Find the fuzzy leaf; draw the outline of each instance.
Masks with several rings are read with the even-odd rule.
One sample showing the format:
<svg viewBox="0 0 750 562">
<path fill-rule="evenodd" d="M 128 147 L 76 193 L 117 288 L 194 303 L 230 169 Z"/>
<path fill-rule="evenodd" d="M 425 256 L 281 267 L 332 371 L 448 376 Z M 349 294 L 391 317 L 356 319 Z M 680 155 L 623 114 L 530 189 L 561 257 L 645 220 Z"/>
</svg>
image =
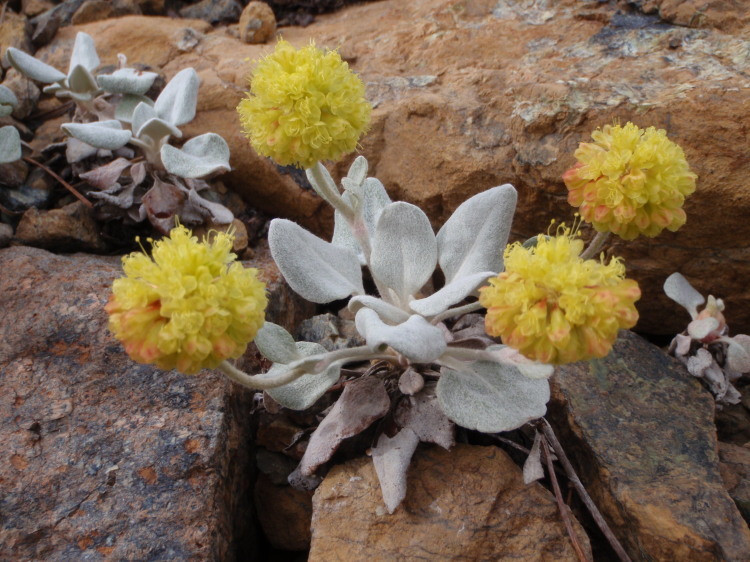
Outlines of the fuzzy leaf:
<svg viewBox="0 0 750 562">
<path fill-rule="evenodd" d="M 480 361 L 469 365 L 462 371 L 444 367 L 437 386 L 437 396 L 446 415 L 455 423 L 466 428 L 488 433 L 513 430 L 532 420 L 539 418 L 546 413 L 546 404 L 550 397 L 549 383 L 545 380 L 525 377 L 515 367 L 489 362 Z"/>
<path fill-rule="evenodd" d="M 687 329 L 688 333 L 693 339 L 700 340 L 704 339 L 712 332 L 718 329 L 720 325 L 719 321 L 715 317 L 707 317 L 694 320 L 689 323 Z"/>
<path fill-rule="evenodd" d="M 216 172 L 230 170 L 229 160 L 230 152 L 227 143 L 220 135 L 213 133 L 207 133 L 189 140 L 179 149 L 166 144 L 161 149 L 161 156 L 164 166 L 168 172 L 181 177 L 190 178 L 202 178 Z"/>
<path fill-rule="evenodd" d="M 66 159 L 68 163 L 74 163 L 79 162 L 97 154 L 99 149 L 88 144 L 73 137 L 68 137 L 66 144 Z"/>
<path fill-rule="evenodd" d="M 266 321 L 256 335 L 254 341 L 258 349 L 266 358 L 275 363 L 288 364 L 300 358 L 294 339 L 284 328 L 272 322 Z"/>
<path fill-rule="evenodd" d="M 448 418 L 443 411 L 435 394 L 435 385 L 431 384 L 415 395 L 404 399 L 400 402 L 394 414 L 394 420 L 400 427 L 412 429 L 421 442 L 428 442 L 436 444 L 446 449 L 450 449 L 455 443 L 455 430 L 454 425 Z"/>
<path fill-rule="evenodd" d="M 107 92 L 118 94 L 127 94 L 143 96 L 151 87 L 158 74 L 153 72 L 140 71 L 132 68 L 122 68 L 115 71 L 111 74 L 97 76 L 97 80 L 100 87 Z"/>
<path fill-rule="evenodd" d="M 304 475 L 311 475 L 319 466 L 328 461 L 344 439 L 358 434 L 387 413 L 390 407 L 390 399 L 381 380 L 374 377 L 370 377 L 357 380 L 346 385 L 339 399 L 311 436 L 308 446 L 300 463 L 299 470 Z"/>
<path fill-rule="evenodd" d="M 495 275 L 495 272 L 480 272 L 459 277 L 455 279 L 433 294 L 422 299 L 414 300 L 409 303 L 410 308 L 419 314 L 426 316 L 434 316 L 446 310 L 451 306 L 461 301 L 474 292 L 479 286 L 484 284 L 488 278 Z"/>
<path fill-rule="evenodd" d="M 68 79 L 76 67 L 80 66 L 89 71 L 92 71 L 99 66 L 100 62 L 95 46 L 93 38 L 89 35 L 82 32 L 78 32 L 75 39 L 73 50 L 69 65 Z"/>
<path fill-rule="evenodd" d="M 17 129 L 12 126 L 0 127 L 0 164 L 10 163 L 20 159 L 22 156 L 22 151 L 20 135 Z"/>
<path fill-rule="evenodd" d="M 362 155 L 356 157 L 350 167 L 346 177 L 356 185 L 362 185 L 367 176 L 368 168 L 368 160 Z"/>
<path fill-rule="evenodd" d="M 79 123 L 71 123 L 63 124 L 61 127 L 65 133 L 85 143 L 98 148 L 113 150 L 120 148 L 126 144 L 131 138 L 131 131 L 123 130 L 119 121 L 115 120 L 111 120 L 85 124 Z"/>
<path fill-rule="evenodd" d="M 389 513 L 392 514 L 405 497 L 407 490 L 407 474 L 411 459 L 420 440 L 411 429 L 405 428 L 398 432 L 392 439 L 385 434 L 381 434 L 375 447 L 372 448 L 372 459 L 380 484 L 383 500 Z"/>
<path fill-rule="evenodd" d="M 682 306 L 690 313 L 691 318 L 695 319 L 698 316 L 697 307 L 705 303 L 705 298 L 696 290 L 692 286 L 685 277 L 678 273 L 673 273 L 665 280 L 664 287 L 664 292 L 668 297 Z"/>
<path fill-rule="evenodd" d="M 493 345 L 486 348 L 486 352 L 492 356 L 490 360 L 516 368 L 524 376 L 533 379 L 548 379 L 554 372 L 554 366 L 549 364 L 541 363 L 528 359 L 515 349 L 505 345 Z"/>
<path fill-rule="evenodd" d="M 349 311 L 355 314 L 362 308 L 366 307 L 375 311 L 380 318 L 392 324 L 398 324 L 407 321 L 410 315 L 399 308 L 376 297 L 368 295 L 359 295 L 351 298 L 348 305 Z"/>
<path fill-rule="evenodd" d="M 124 94 L 115 109 L 115 118 L 126 123 L 132 123 L 135 109 L 141 102 L 149 106 L 153 106 L 153 101 L 143 96 L 128 94 Z M 135 126 L 134 129 L 138 130 Z"/>
<path fill-rule="evenodd" d="M 524 484 L 529 484 L 544 477 L 544 470 L 541 461 L 541 434 L 537 432 L 530 452 L 523 466 L 523 476 Z"/>
<path fill-rule="evenodd" d="M 70 92 L 80 95 L 76 97 L 91 99 L 99 90 L 96 80 L 89 70 L 79 64 L 70 71 L 68 78 L 68 88 Z"/>
<path fill-rule="evenodd" d="M 355 322 L 357 330 L 366 340 L 368 346 L 374 351 L 378 351 L 385 345 L 389 346 L 413 361 L 419 363 L 429 363 L 441 356 L 447 346 L 442 330 L 426 321 L 423 317 L 416 315 L 411 316 L 406 322 L 393 326 L 384 323 L 375 311 L 368 308 L 362 308 L 356 313 Z"/>
<path fill-rule="evenodd" d="M 192 120 L 195 116 L 200 79 L 193 68 L 187 68 L 176 74 L 169 82 L 158 97 L 154 106 L 157 116 L 175 126 L 180 126 Z"/>
<path fill-rule="evenodd" d="M 66 75 L 56 69 L 18 49 L 10 47 L 6 52 L 8 60 L 13 67 L 28 78 L 46 84 L 51 84 L 56 82 L 60 82 L 66 79 Z"/>
<path fill-rule="evenodd" d="M 149 121 L 157 118 L 153 105 L 146 102 L 143 102 L 136 105 L 131 116 L 131 125 L 135 135 L 138 136 L 141 128 Z"/>
<path fill-rule="evenodd" d="M 130 161 L 124 158 L 118 158 L 110 163 L 80 174 L 79 177 L 85 180 L 94 187 L 101 190 L 105 190 L 113 186 L 121 175 L 123 171 L 131 165 Z"/>
<path fill-rule="evenodd" d="M 512 185 L 505 184 L 475 195 L 460 205 L 440 230 L 437 236 L 439 263 L 448 284 L 458 278 L 485 271 L 501 272 L 503 268 L 503 251 L 506 245 L 516 204 L 517 194 Z"/>
<path fill-rule="evenodd" d="M 361 189 L 357 190 L 356 196 L 350 191 L 345 191 L 342 197 L 351 207 L 357 209 L 356 223 L 355 228 L 366 229 L 370 241 L 374 238 L 376 225 L 382 211 L 391 202 L 383 185 L 376 178 L 366 178 Z M 354 250 L 359 255 L 362 266 L 367 262 L 357 240 L 352 233 L 349 224 L 337 210 L 334 215 L 334 231 L 331 243 L 344 247 L 348 247 Z M 347 183 L 342 180 L 343 185 Z"/>
<path fill-rule="evenodd" d="M 332 386 L 339 380 L 341 367 L 334 363 L 321 373 L 303 375 L 292 382 L 266 391 L 269 395 L 281 405 L 294 410 L 305 410 L 311 406 Z M 325 348 L 320 344 L 309 342 L 298 342 L 294 345 L 300 358 L 317 356 L 326 352 Z M 294 367 L 294 362 L 290 365 L 275 363 L 268 372 L 268 376 L 277 376 Z"/>
<path fill-rule="evenodd" d="M 379 282 L 395 291 L 403 306 L 410 300 L 432 276 L 437 262 L 437 242 L 428 218 L 418 207 L 404 202 L 396 202 L 388 205 L 383 209 L 378 220 L 372 245 L 371 264 L 371 272 Z"/>
<path fill-rule="evenodd" d="M 283 276 L 295 292 L 311 302 L 322 304 L 347 297 L 351 295 L 364 293 L 360 263 L 353 251 L 333 245 L 324 241 L 292 222 L 284 219 L 275 219 L 271 222 L 268 238 L 272 255 Z"/>
<path fill-rule="evenodd" d="M 11 108 L 17 105 L 18 101 L 17 98 L 12 90 L 0 84 L 0 106 L 10 106 Z"/>
<path fill-rule="evenodd" d="M 157 117 L 154 117 L 144 122 L 139 128 L 135 129 L 135 136 L 140 139 L 149 138 L 153 140 L 153 145 L 158 146 L 162 143 L 162 139 L 169 136 L 174 136 L 177 138 L 182 138 L 182 132 L 177 128 L 165 121 Z M 144 112 L 143 109 L 138 116 L 139 121 Z M 163 145 L 162 149 L 167 145 Z"/>
</svg>

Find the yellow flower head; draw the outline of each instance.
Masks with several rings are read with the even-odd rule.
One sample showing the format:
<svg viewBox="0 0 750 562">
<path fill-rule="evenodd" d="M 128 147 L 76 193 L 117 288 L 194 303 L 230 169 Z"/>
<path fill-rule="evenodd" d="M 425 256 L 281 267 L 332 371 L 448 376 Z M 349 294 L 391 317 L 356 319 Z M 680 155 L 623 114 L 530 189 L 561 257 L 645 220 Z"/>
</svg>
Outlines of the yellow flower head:
<svg viewBox="0 0 750 562">
<path fill-rule="evenodd" d="M 336 51 L 322 51 L 312 44 L 298 50 L 285 41 L 279 41 L 274 52 L 259 61 L 250 78 L 250 91 L 237 107 L 244 132 L 258 153 L 272 158 L 281 165 L 294 165 L 310 168 L 319 160 L 337 160 L 344 154 L 355 150 L 359 137 L 369 126 L 371 106 L 365 98 L 365 85 L 349 68 Z"/>
<path fill-rule="evenodd" d="M 489 280 L 490 285 L 480 289 L 480 303 L 488 309 L 485 322 L 487 334 L 501 337 L 504 344 L 516 349 L 527 357 L 544 363 L 559 364 L 607 356 L 620 328 L 631 328 L 639 318 L 634 302 L 640 298 L 640 290 L 636 282 L 624 278 L 624 265 L 615 257 L 606 266 L 602 261 L 580 259 L 584 243 L 566 228 L 556 236 L 547 238 L 540 234 L 536 247 L 526 248 L 518 243 L 507 246 L 504 255 L 505 271 L 498 276 Z"/>
<path fill-rule="evenodd" d="M 152 258 L 144 253 L 136 252 L 122 258 L 125 276 L 114 281 L 112 295 L 105 308 L 109 314 L 109 328 L 123 344 L 130 357 L 139 363 L 152 363 L 165 370 L 176 368 L 183 373 L 192 374 L 203 368 L 215 368 L 225 359 L 240 357 L 263 324 L 267 300 L 264 283 L 257 279 L 257 270 L 244 268 L 231 251 L 234 236 L 226 233 L 214 233 L 212 239 L 201 242 L 184 226 L 178 226 L 171 231 L 170 237 L 153 243 Z"/>
<path fill-rule="evenodd" d="M 569 191 L 568 200 L 572 206 L 579 207 L 582 218 L 592 224 L 597 231 L 604 232 L 610 231 L 627 240 L 631 240 L 642 234 L 653 238 L 665 228 L 675 232 L 686 222 L 686 215 L 682 208 L 685 198 L 694 192 L 696 175 L 691 172 L 682 149 L 668 139 L 664 130 L 649 127 L 646 131 L 629 122 L 624 126 L 606 126 L 592 133 L 593 143 L 581 143 L 575 153 L 577 164 L 562 176 Z"/>
</svg>

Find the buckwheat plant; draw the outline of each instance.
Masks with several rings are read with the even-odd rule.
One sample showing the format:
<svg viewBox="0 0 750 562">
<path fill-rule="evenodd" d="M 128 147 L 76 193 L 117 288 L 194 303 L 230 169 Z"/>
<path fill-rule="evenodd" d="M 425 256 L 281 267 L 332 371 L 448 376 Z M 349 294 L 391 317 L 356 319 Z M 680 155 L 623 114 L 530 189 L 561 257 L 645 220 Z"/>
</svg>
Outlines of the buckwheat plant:
<svg viewBox="0 0 750 562">
<path fill-rule="evenodd" d="M 669 347 L 669 352 L 683 363 L 692 375 L 702 380 L 715 397 L 718 406 L 736 404 L 740 402 L 741 396 L 732 383 L 739 379 L 744 373 L 750 373 L 750 335 L 740 334 L 730 337 L 728 327 L 723 313 L 725 306 L 722 300 L 709 295 L 707 300 L 679 273 L 672 273 L 664 283 L 664 291 L 668 297 L 682 306 L 688 311 L 692 320 L 688 325 L 686 331 L 674 338 Z M 705 304 L 704 308 L 699 312 L 698 307 Z"/>
<path fill-rule="evenodd" d="M 419 441 L 452 447 L 455 425 L 490 433 L 513 430 L 545 414 L 550 394 L 548 380 L 556 364 L 607 356 L 620 328 L 631 328 L 639 318 L 634 304 L 641 294 L 636 282 L 626 279 L 621 259 L 592 258 L 603 242 L 599 237 L 585 250 L 577 229 L 560 225 L 554 235 L 540 235 L 522 244 L 506 245 L 518 195 L 511 184 L 494 187 L 465 200 L 435 235 L 428 217 L 415 205 L 391 200 L 382 183 L 368 174 L 368 161 L 359 155 L 338 185 L 321 162 L 351 152 L 368 126 L 371 108 L 364 96 L 364 85 L 335 51 L 324 51 L 310 45 L 299 50 L 280 40 L 275 51 L 258 63 L 250 78 L 250 90 L 238 108 L 244 132 L 257 151 L 281 163 L 304 167 L 314 191 L 335 210 L 334 235 L 329 243 L 286 219 L 273 219 L 268 230 L 271 254 L 289 286 L 308 301 L 321 304 L 345 300 L 363 344 L 330 352 L 317 342 L 297 342 L 283 327 L 266 321 L 254 337 L 258 350 L 273 363 L 265 374 L 245 374 L 228 360 L 190 363 L 191 372 L 202 366 L 215 366 L 240 385 L 263 391 L 283 407 L 304 411 L 335 386 L 343 391 L 312 434 L 301 462 L 289 479 L 293 484 L 314 486 L 316 470 L 330 460 L 342 441 L 381 420 L 371 452 L 387 510 L 392 513 L 406 495 L 406 472 Z M 582 217 L 601 231 L 654 235 L 653 224 L 676 228 L 682 218 L 677 203 L 689 190 L 690 173 L 679 150 L 662 139 L 662 132 L 647 133 L 628 124 L 630 153 L 617 141 L 602 140 L 596 147 L 578 149 L 587 162 L 565 175 L 575 203 L 583 204 Z M 137 304 L 163 320 L 171 315 L 156 294 L 150 300 L 139 297 Z M 662 183 L 663 169 L 675 171 L 683 180 L 677 191 Z M 165 341 L 166 351 L 181 353 L 167 331 L 153 336 L 153 341 Z M 618 150 L 617 166 L 608 164 L 611 150 Z M 171 303 L 172 310 L 189 311 L 190 305 Z M 148 333 L 148 326 L 139 326 L 133 333 Z M 201 351 L 207 358 L 213 346 L 205 345 Z M 136 360 L 149 360 L 140 350 Z M 487 307 L 486 319 L 476 313 Z M 648 146 L 639 151 L 642 136 Z M 539 464 L 538 454 L 527 462 Z M 144 348 L 138 337 L 134 348 Z M 173 300 L 182 294 L 168 293 Z"/>
</svg>

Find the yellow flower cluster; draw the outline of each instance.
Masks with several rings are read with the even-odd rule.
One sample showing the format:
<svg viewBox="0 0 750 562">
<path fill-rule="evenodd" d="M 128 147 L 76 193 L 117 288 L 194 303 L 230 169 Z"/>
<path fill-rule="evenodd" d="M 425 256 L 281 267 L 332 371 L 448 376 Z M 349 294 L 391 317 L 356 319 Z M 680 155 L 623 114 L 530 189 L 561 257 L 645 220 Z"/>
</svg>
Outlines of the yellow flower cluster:
<svg viewBox="0 0 750 562">
<path fill-rule="evenodd" d="M 285 41 L 279 41 L 274 52 L 259 61 L 250 78 L 250 93 L 239 103 L 238 110 L 243 130 L 258 153 L 272 158 L 281 165 L 295 165 L 309 168 L 321 160 L 337 160 L 344 154 L 355 150 L 360 136 L 369 126 L 371 105 L 365 100 L 365 86 L 335 51 L 322 51 L 312 44 L 298 50 Z"/>
<path fill-rule="evenodd" d="M 518 243 L 508 246 L 504 252 L 505 271 L 497 277 L 490 279 L 490 286 L 480 289 L 480 303 L 488 309 L 486 317 L 486 330 L 489 335 L 501 337 L 503 342 L 519 351 L 528 358 L 550 364 L 560 364 L 607 356 L 620 328 L 631 328 L 639 318 L 634 302 L 640 298 L 640 290 L 636 282 L 624 278 L 625 270 L 623 264 L 616 258 L 606 265 L 600 261 L 580 259 L 584 242 L 564 229 L 562 234 L 552 237 L 540 235 L 536 247 L 526 248 Z"/>
<path fill-rule="evenodd" d="M 592 224 L 597 231 L 604 232 L 610 231 L 627 240 L 631 240 L 642 234 L 653 238 L 666 228 L 674 232 L 686 223 L 686 215 L 682 208 L 685 198 L 695 191 L 696 175 L 691 172 L 682 149 L 667 138 L 665 131 L 649 127 L 646 131 L 629 122 L 624 126 L 606 126 L 592 133 L 593 143 L 581 143 L 575 153 L 577 164 L 562 176 L 569 191 L 568 200 L 572 206 L 579 207 L 582 218 Z"/>
<path fill-rule="evenodd" d="M 232 252 L 233 235 L 225 233 L 213 233 L 212 239 L 201 242 L 185 227 L 179 226 L 172 230 L 169 237 L 153 243 L 152 259 L 144 253 L 136 252 L 122 258 L 125 276 L 114 281 L 113 292 L 106 309 L 109 314 L 109 328 L 124 345 L 129 356 L 137 362 L 154 364 L 166 370 L 175 368 L 183 373 L 192 374 L 203 368 L 214 368 L 226 359 L 240 357 L 263 324 L 267 300 L 264 282 L 257 279 L 257 270 L 244 268 Z"/>
</svg>

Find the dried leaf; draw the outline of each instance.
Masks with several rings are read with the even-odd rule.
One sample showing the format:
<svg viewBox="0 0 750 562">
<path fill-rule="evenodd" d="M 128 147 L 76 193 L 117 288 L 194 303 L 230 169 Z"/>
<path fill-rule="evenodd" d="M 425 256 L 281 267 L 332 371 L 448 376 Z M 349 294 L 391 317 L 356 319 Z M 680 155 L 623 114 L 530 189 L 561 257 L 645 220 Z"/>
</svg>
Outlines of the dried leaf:
<svg viewBox="0 0 750 562">
<path fill-rule="evenodd" d="M 358 434 L 387 413 L 390 406 L 390 400 L 383 384 L 379 379 L 370 377 L 360 379 L 347 385 L 336 403 L 311 436 L 308 446 L 300 463 L 299 469 L 302 475 L 310 476 L 321 465 L 329 460 L 344 439 Z"/>
<path fill-rule="evenodd" d="M 133 165 L 130 170 L 130 173 L 133 185 L 136 186 L 140 185 L 146 178 L 146 164 L 144 160 Z"/>
<path fill-rule="evenodd" d="M 89 184 L 98 189 L 103 190 L 109 189 L 117 182 L 123 171 L 130 166 L 130 161 L 124 158 L 118 158 L 108 164 L 95 168 L 85 173 L 80 174 L 80 178 L 86 180 Z"/>
<path fill-rule="evenodd" d="M 393 513 L 406 495 L 407 489 L 407 474 L 411 459 L 420 440 L 410 428 L 400 430 L 392 439 L 383 433 L 372 451 L 373 462 L 378 477 L 384 502 L 389 513 Z"/>
<path fill-rule="evenodd" d="M 426 386 L 422 392 L 404 399 L 400 402 L 394 414 L 394 420 L 401 428 L 409 428 L 416 434 L 420 441 L 433 443 L 449 450 L 455 443 L 455 427 L 445 414 L 442 409 L 435 393 L 435 383 Z"/>
<path fill-rule="evenodd" d="M 174 216 L 181 208 L 186 198 L 182 191 L 172 184 L 164 182 L 155 176 L 153 187 L 142 197 L 142 207 L 145 209 L 146 215 L 154 227 L 164 234 L 168 233 L 174 225 Z"/>
<path fill-rule="evenodd" d="M 424 388 L 424 379 L 421 374 L 411 367 L 409 367 L 403 372 L 399 378 L 398 385 L 399 389 L 403 394 L 411 396 L 416 394 Z"/>
<path fill-rule="evenodd" d="M 73 137 L 69 137 L 67 140 L 66 151 L 66 159 L 68 163 L 73 164 L 95 155 L 99 149 L 88 144 Z"/>
<path fill-rule="evenodd" d="M 525 484 L 529 484 L 544 477 L 544 470 L 541 461 L 541 443 L 542 435 L 538 432 L 536 432 L 533 444 L 530 452 L 523 466 L 523 479 Z"/>
</svg>

